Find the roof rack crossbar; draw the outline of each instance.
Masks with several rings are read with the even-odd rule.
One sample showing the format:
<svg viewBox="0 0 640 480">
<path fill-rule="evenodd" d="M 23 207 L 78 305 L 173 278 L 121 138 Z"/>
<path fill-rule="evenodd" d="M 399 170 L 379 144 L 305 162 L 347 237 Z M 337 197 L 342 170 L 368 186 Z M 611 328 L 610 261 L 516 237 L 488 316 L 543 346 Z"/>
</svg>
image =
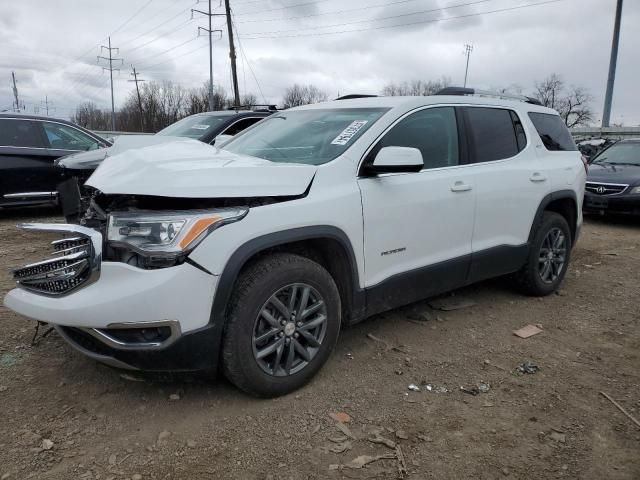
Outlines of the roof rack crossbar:
<svg viewBox="0 0 640 480">
<path fill-rule="evenodd" d="M 531 104 L 542 106 L 542 103 L 538 100 L 534 98 L 522 95 L 518 95 L 470 88 L 460 87 L 446 87 L 437 92 L 436 95 L 444 95 L 463 96 L 467 95 L 476 96 L 493 97 L 511 100 L 516 100 Z"/>
</svg>

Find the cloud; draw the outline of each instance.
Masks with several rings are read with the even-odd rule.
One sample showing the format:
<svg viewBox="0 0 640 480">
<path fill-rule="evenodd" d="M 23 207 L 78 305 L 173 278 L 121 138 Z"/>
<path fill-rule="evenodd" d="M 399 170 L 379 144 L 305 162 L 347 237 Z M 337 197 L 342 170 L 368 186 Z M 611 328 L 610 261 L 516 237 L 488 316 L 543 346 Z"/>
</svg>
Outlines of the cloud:
<svg viewBox="0 0 640 480">
<path fill-rule="evenodd" d="M 586 87 L 595 97 L 594 108 L 601 111 L 606 80 L 614 12 L 613 3 L 600 0 L 568 0 L 505 12 L 483 13 L 539 1 L 495 0 L 428 13 L 419 11 L 469 3 L 465 0 L 388 0 L 231 0 L 240 39 L 236 41 L 240 90 L 259 94 L 258 82 L 268 102 L 278 102 L 287 86 L 293 83 L 314 83 L 332 96 L 342 93 L 379 93 L 387 82 L 417 79 L 428 80 L 448 76 L 456 83 L 462 83 L 464 75 L 463 44 L 473 42 L 469 82 L 480 89 L 520 84 L 528 94 L 536 81 L 556 71 L 567 83 Z M 209 77 L 207 38 L 196 38 L 197 25 L 206 25 L 205 19 L 190 20 L 189 2 L 158 0 L 113 34 L 143 3 L 129 0 L 111 0 L 107 2 L 78 2 L 74 0 L 58 0 L 54 2 L 3 2 L 0 6 L 0 89 L 0 106 L 11 103 L 10 74 L 15 70 L 20 92 L 30 109 L 46 96 L 57 105 L 59 113 L 71 111 L 81 101 L 90 100 L 104 107 L 110 107 L 109 77 L 96 64 L 96 56 L 110 33 L 125 63 L 120 74 L 114 76 L 115 103 L 120 106 L 135 86 L 129 82 L 130 63 L 136 65 L 145 80 L 170 80 L 188 87 L 200 87 Z M 636 61 L 636 46 L 640 41 L 640 2 L 625 2 L 612 119 L 640 125 L 640 104 L 635 90 L 640 67 Z M 214 18 L 214 26 L 225 31 L 222 39 L 214 41 L 214 82 L 231 91 L 227 34 L 223 18 Z M 363 30 L 349 33 L 334 33 L 347 30 Z M 396 24 L 415 24 L 389 28 Z"/>
</svg>

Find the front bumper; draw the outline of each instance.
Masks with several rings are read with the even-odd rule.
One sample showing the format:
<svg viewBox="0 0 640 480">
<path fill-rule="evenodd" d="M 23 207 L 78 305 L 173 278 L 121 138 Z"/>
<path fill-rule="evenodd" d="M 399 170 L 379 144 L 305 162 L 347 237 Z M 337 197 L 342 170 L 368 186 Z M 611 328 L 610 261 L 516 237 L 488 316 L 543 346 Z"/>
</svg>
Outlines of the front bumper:
<svg viewBox="0 0 640 480">
<path fill-rule="evenodd" d="M 607 213 L 614 214 L 623 214 L 640 215 L 640 195 L 635 194 L 631 195 L 619 194 L 621 195 L 595 195 L 585 191 L 583 211 L 587 213 L 596 213 L 603 214 Z"/>
<path fill-rule="evenodd" d="M 210 322 L 212 303 L 218 277 L 207 273 L 187 263 L 165 269 L 145 270 L 115 262 L 102 262 L 100 276 L 95 282 L 61 297 L 43 295 L 20 288 L 13 289 L 5 296 L 4 303 L 6 307 L 22 315 L 54 325 L 59 333 L 74 347 L 92 358 L 115 367 L 161 371 L 174 370 L 178 371 L 210 369 L 217 359 L 213 337 L 219 335 L 219 329 L 214 329 Z M 157 342 L 146 340 L 139 335 L 155 328 L 166 328 L 171 334 Z"/>
<path fill-rule="evenodd" d="M 177 321 L 183 333 L 204 327 L 209 322 L 213 297 L 218 277 L 207 273 L 187 263 L 174 267 L 152 270 L 145 270 L 115 262 L 102 262 L 100 276 L 97 281 L 62 297 L 46 296 L 16 287 L 7 294 L 4 301 L 6 307 L 22 315 L 51 324 L 78 327 L 106 329 L 115 324 L 131 323 L 140 324 L 163 321 Z"/>
</svg>

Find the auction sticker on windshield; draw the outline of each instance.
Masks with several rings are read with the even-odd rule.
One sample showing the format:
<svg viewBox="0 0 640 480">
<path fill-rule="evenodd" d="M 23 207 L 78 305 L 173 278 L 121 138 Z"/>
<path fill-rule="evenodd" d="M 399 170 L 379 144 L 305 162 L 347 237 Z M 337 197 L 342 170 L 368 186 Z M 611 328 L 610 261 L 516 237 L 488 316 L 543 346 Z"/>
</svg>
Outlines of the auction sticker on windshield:
<svg viewBox="0 0 640 480">
<path fill-rule="evenodd" d="M 339 145 L 343 146 L 347 144 L 351 139 L 368 121 L 366 120 L 355 120 L 341 132 L 331 143 L 333 145 Z"/>
<path fill-rule="evenodd" d="M 192 126 L 191 125 L 191 129 L 203 130 L 207 130 L 210 126 L 205 124 L 196 124 Z"/>
</svg>

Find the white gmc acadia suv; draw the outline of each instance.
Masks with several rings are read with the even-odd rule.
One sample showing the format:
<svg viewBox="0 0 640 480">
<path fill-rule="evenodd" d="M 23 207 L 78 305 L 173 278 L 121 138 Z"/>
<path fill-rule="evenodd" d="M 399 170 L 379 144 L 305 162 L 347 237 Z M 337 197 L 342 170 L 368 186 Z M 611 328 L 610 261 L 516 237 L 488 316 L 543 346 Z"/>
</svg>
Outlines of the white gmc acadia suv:
<svg viewBox="0 0 640 480">
<path fill-rule="evenodd" d="M 342 327 L 372 315 L 488 278 L 511 274 L 526 294 L 547 295 L 557 289 L 565 274 L 582 221 L 581 209 L 586 175 L 582 158 L 558 114 L 524 97 L 519 101 L 473 95 L 473 90 L 453 88 L 438 96 L 353 98 L 295 108 L 276 113 L 240 134 L 220 150 L 190 139 L 128 151 L 107 159 L 90 178 L 91 202 L 78 224 L 21 224 L 24 230 L 59 232 L 63 238 L 53 242 L 54 257 L 13 271 L 18 287 L 7 294 L 4 305 L 20 314 L 51 324 L 73 346 L 90 357 L 119 368 L 165 371 L 215 371 L 219 365 L 232 383 L 255 396 L 276 396 L 292 391 L 311 379 L 327 360 Z"/>
</svg>

